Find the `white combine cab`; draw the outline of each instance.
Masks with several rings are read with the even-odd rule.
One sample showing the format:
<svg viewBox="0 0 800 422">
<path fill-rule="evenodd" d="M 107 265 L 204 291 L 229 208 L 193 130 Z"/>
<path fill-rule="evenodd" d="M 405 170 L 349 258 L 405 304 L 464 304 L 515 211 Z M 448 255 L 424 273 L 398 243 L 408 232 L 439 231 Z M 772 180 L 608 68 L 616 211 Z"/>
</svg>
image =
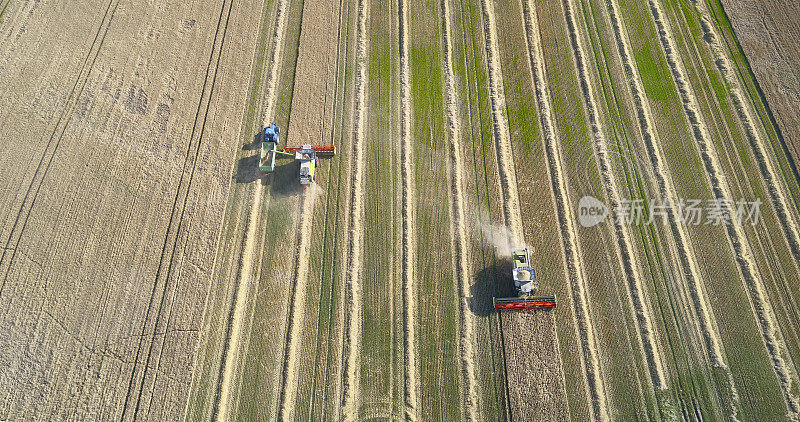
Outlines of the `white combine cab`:
<svg viewBox="0 0 800 422">
<path fill-rule="evenodd" d="M 298 178 L 301 185 L 308 185 L 316 180 L 315 178 L 316 168 L 319 162 L 315 151 L 310 144 L 305 144 L 295 152 L 295 158 L 300 164 L 300 168 Z"/>
<path fill-rule="evenodd" d="M 539 286 L 538 281 L 536 281 L 536 271 L 530 266 L 529 253 L 527 249 L 518 250 L 513 253 L 514 267 L 513 266 L 512 274 L 516 291 L 519 296 L 527 295 L 533 293 Z"/>
<path fill-rule="evenodd" d="M 513 262 L 512 275 L 515 291 L 518 297 L 497 298 L 493 298 L 493 305 L 496 310 L 548 309 L 555 308 L 557 304 L 555 296 L 533 296 L 533 293 L 539 288 L 539 284 L 536 280 L 536 272 L 530 265 L 530 254 L 528 249 L 520 249 L 513 252 L 512 257 Z"/>
</svg>

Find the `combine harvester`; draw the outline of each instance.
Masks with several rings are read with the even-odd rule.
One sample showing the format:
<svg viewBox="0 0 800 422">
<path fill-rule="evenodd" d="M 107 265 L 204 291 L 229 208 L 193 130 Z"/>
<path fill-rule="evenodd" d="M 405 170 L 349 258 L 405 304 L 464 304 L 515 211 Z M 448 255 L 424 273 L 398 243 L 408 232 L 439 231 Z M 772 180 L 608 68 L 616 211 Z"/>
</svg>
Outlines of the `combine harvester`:
<svg viewBox="0 0 800 422">
<path fill-rule="evenodd" d="M 300 164 L 298 179 L 301 185 L 307 186 L 316 181 L 316 168 L 319 164 L 319 157 L 329 157 L 335 155 L 335 146 L 331 145 L 310 145 L 306 144 L 302 146 L 284 146 L 283 150 L 278 149 L 279 139 L 279 127 L 273 123 L 264 129 L 264 138 L 261 144 L 261 149 L 259 165 L 259 170 L 266 173 L 274 172 L 275 166 L 277 156 L 292 157 Z"/>
<path fill-rule="evenodd" d="M 555 308 L 557 304 L 555 295 L 547 296 L 533 296 L 533 294 L 538 288 L 540 284 L 536 280 L 536 272 L 530 265 L 529 249 L 520 249 L 513 252 L 512 257 L 514 266 L 512 271 L 515 291 L 518 297 L 497 298 L 493 298 L 493 305 L 496 310 L 548 309 Z"/>
</svg>

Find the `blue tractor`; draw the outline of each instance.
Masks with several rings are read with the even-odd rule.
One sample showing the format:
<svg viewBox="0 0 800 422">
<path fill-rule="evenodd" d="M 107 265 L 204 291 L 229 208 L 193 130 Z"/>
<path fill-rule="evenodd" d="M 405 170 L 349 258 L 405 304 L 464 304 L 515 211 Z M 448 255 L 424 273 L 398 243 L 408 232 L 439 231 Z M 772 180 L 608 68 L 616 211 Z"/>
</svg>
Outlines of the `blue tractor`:
<svg viewBox="0 0 800 422">
<path fill-rule="evenodd" d="M 278 153 L 277 146 L 279 143 L 279 128 L 276 123 L 273 122 L 264 129 L 264 138 L 261 144 L 261 150 L 259 164 L 259 170 L 263 172 L 270 172 L 274 171 L 276 155 Z"/>
</svg>

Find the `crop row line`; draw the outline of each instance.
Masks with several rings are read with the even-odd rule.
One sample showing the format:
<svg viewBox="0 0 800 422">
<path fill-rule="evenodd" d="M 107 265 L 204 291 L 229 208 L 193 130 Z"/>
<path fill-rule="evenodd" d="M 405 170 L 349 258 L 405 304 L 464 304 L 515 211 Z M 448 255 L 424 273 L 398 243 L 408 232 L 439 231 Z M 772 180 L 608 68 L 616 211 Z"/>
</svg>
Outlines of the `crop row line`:
<svg viewBox="0 0 800 422">
<path fill-rule="evenodd" d="M 726 225 L 727 237 L 736 256 L 736 262 L 742 277 L 768 353 L 772 361 L 772 365 L 780 384 L 790 417 L 796 417 L 800 411 L 800 403 L 794 393 L 796 383 L 793 375 L 787 366 L 784 356 L 788 356 L 787 346 L 778 329 L 778 325 L 760 273 L 754 261 L 753 255 L 743 229 L 737 224 Z M 669 24 L 665 20 L 661 5 L 656 0 L 648 0 L 649 10 L 658 30 L 660 44 L 665 55 L 682 100 L 684 113 L 692 128 L 695 141 L 699 151 L 714 194 L 722 198 L 731 198 L 731 190 L 722 171 L 716 151 L 709 141 L 709 136 L 704 119 L 699 113 L 694 91 L 686 79 L 686 72 L 680 58 L 676 56 L 676 49 Z"/>
<path fill-rule="evenodd" d="M 576 333 L 581 345 L 580 363 L 586 379 L 586 395 L 590 398 L 595 419 L 605 420 L 609 418 L 597 350 L 597 341 L 594 327 L 589 316 L 590 311 L 586 294 L 586 275 L 581 258 L 582 254 L 568 196 L 567 183 L 564 166 L 560 152 L 562 148 L 552 117 L 551 101 L 547 90 L 544 66 L 544 58 L 541 48 L 541 37 L 538 25 L 538 18 L 533 0 L 522 0 L 526 37 L 532 78 L 544 136 L 548 172 L 555 201 L 562 247 L 565 251 L 565 263 L 569 279 L 568 288 L 572 299 Z"/>
<path fill-rule="evenodd" d="M 246 234 L 244 240 L 244 250 L 240 260 L 231 316 L 226 327 L 227 334 L 221 367 L 221 381 L 217 388 L 213 415 L 216 420 L 224 420 L 228 418 L 231 395 L 231 390 L 239 360 L 239 345 L 243 331 L 244 315 L 251 284 L 261 269 L 256 269 L 256 276 L 251 275 L 253 268 L 252 261 L 257 241 L 257 234 L 260 220 L 261 200 L 264 188 L 256 186 L 253 195 Z M 288 10 L 289 0 L 279 0 L 275 16 L 275 29 L 273 34 L 272 51 L 269 63 L 271 67 L 267 82 L 265 111 L 262 126 L 266 126 L 267 122 L 273 117 L 277 95 L 277 82 L 283 55 L 284 40 L 288 18 Z"/>
<path fill-rule="evenodd" d="M 496 21 L 493 5 L 488 3 L 488 0 L 482 0 L 483 18 L 484 31 L 487 60 L 490 97 L 496 153 L 500 176 L 504 213 L 506 222 L 511 232 L 518 240 L 522 240 L 524 236 L 520 211 L 515 173 L 511 149 L 508 123 L 504 115 L 506 107 L 496 28 Z"/>
<path fill-rule="evenodd" d="M 346 41 L 349 33 L 349 24 L 345 27 L 345 23 L 350 11 L 350 2 L 339 0 L 338 13 L 336 59 L 335 63 L 336 75 L 334 93 L 333 116 L 331 120 L 330 137 L 333 143 L 343 144 L 343 131 L 339 131 L 339 142 L 334 141 L 337 133 L 337 128 L 341 129 L 344 123 L 344 95 L 346 83 L 343 73 L 343 67 L 347 66 L 348 56 L 347 41 L 342 43 L 343 35 Z M 325 345 L 325 368 L 322 383 L 322 397 L 317 400 L 317 387 L 319 375 L 316 370 L 313 379 L 309 409 L 309 415 L 314 415 L 314 403 L 319 400 L 322 408 L 321 415 L 325 418 L 325 407 L 328 396 L 328 380 L 330 375 L 331 349 L 330 345 L 333 334 L 334 319 L 335 309 L 333 305 L 336 288 L 336 280 L 335 271 L 337 260 L 335 252 L 331 261 L 332 271 L 328 293 L 328 298 L 332 301 L 329 307 L 326 324 L 322 320 L 322 302 L 325 296 L 321 291 L 319 295 L 318 319 L 318 327 L 327 324 L 327 333 L 325 342 L 318 340 L 315 355 L 315 363 L 319 358 L 319 349 Z M 336 185 L 335 194 L 329 193 L 326 199 L 326 209 L 324 225 L 325 229 L 323 237 L 323 257 L 327 256 L 330 235 L 331 248 L 336 252 L 338 241 L 338 232 L 340 203 L 341 199 L 342 164 L 334 165 L 332 160 L 328 167 L 329 170 L 336 169 Z M 320 290 L 324 285 L 324 280 L 326 276 L 327 260 L 323 258 L 320 280 Z M 334 212 L 330 212 L 332 202 L 335 203 Z M 329 220 L 334 227 L 329 228 Z M 330 179 L 334 180 L 332 170 Z M 329 190 L 332 184 L 328 183 Z"/>
<path fill-rule="evenodd" d="M 737 115 L 743 124 L 748 138 L 753 148 L 772 203 L 778 212 L 779 220 L 796 261 L 800 263 L 800 236 L 796 220 L 785 191 L 782 178 L 777 175 L 781 173 L 775 169 L 774 154 L 768 153 L 765 146 L 768 142 L 766 141 L 762 126 L 756 125 L 750 103 L 744 100 L 743 89 L 740 79 L 734 74 L 733 67 L 725 50 L 720 43 L 720 36 L 715 27 L 711 22 L 710 14 L 704 0 L 694 0 L 693 2 L 700 13 L 701 27 L 704 33 L 704 39 L 709 45 L 715 57 L 715 63 L 731 87 L 730 91 Z"/>
<path fill-rule="evenodd" d="M 607 0 L 606 3 L 617 44 L 617 49 L 623 63 L 623 67 L 628 78 L 630 91 L 633 97 L 640 132 L 645 143 L 659 190 L 665 198 L 677 198 L 672 175 L 668 167 L 664 165 L 665 159 L 659 145 L 658 136 L 653 129 L 652 114 L 649 104 L 643 97 L 644 91 L 640 75 L 633 65 L 630 47 L 622 28 L 626 28 L 615 0 Z M 708 299 L 704 289 L 705 284 L 701 275 L 694 251 L 688 241 L 689 237 L 685 227 L 677 223 L 676 211 L 672 210 L 669 226 L 676 243 L 679 256 L 687 278 L 686 282 L 690 289 L 694 305 L 699 316 L 708 354 L 713 365 L 725 366 L 719 333 L 715 326 L 715 318 L 708 304 Z"/>
<path fill-rule="evenodd" d="M 140 407 L 141 396 L 144 390 L 144 384 L 150 367 L 149 363 L 162 314 L 165 298 L 169 289 L 170 275 L 173 267 L 175 254 L 189 198 L 191 186 L 193 182 L 209 112 L 225 43 L 228 27 L 233 6 L 232 2 L 227 2 L 227 14 L 225 10 L 226 3 L 224 1 L 221 9 L 211 53 L 201 96 L 195 118 L 195 122 L 187 151 L 186 163 L 191 157 L 191 169 L 186 187 L 177 227 L 174 233 L 174 237 L 164 281 L 164 285 L 153 329 L 152 339 L 149 346 L 142 373 L 136 404 L 134 409 L 133 420 L 137 419 Z M 214 51 L 216 51 L 216 61 L 210 81 L 211 82 L 200 127 L 196 142 L 194 140 L 194 135 L 202 108 L 204 95 L 209 79 L 209 71 L 214 58 Z M 155 386 L 160 372 L 161 359 L 166 342 L 167 336 L 163 334 L 155 367 L 152 385 Z M 166 322 L 164 326 L 166 331 L 170 324 L 176 294 L 173 290 L 171 300 L 168 308 Z M 163 261 L 163 254 L 153 287 L 158 284 L 158 279 Z M 153 396 L 151 393 L 147 405 L 148 410 L 152 401 Z M 182 182 L 177 189 L 176 200 L 181 190 Z M 135 372 L 135 366 L 131 376 L 132 382 Z M 126 399 L 132 393 L 129 389 Z M 168 239 L 169 235 L 169 227 L 166 234 Z M 217 49 L 217 41 L 219 37 L 219 46 Z M 146 327 L 147 318 L 142 329 Z"/>
<path fill-rule="evenodd" d="M 298 385 L 297 379 L 299 370 L 297 361 L 300 357 L 300 335 L 305 318 L 306 296 L 308 288 L 308 275 L 311 235 L 311 231 L 316 199 L 322 192 L 305 191 L 299 200 L 300 218 L 300 228 L 298 236 L 298 249 L 296 253 L 295 274 L 289 306 L 289 313 L 287 319 L 289 323 L 286 332 L 284 351 L 284 361 L 280 394 L 280 419 L 288 421 L 292 419 Z M 314 185 L 311 189 L 322 189 Z"/>
<path fill-rule="evenodd" d="M 360 281 L 362 274 L 362 253 L 364 237 L 363 229 L 364 199 L 364 164 L 366 105 L 366 91 L 368 84 L 368 46 L 367 25 L 369 13 L 368 0 L 359 0 L 357 22 L 357 61 L 358 65 L 355 83 L 356 96 L 354 109 L 355 113 L 354 131 L 352 149 L 352 162 L 353 170 L 351 182 L 352 187 L 349 212 L 349 232 L 347 265 L 345 269 L 349 296 L 347 302 L 349 313 L 346 318 L 345 331 L 346 360 L 344 364 L 344 393 L 342 415 L 344 420 L 354 420 L 358 418 L 360 346 L 362 310 L 361 297 L 362 289 Z"/>
<path fill-rule="evenodd" d="M 618 243 L 617 253 L 621 264 L 624 269 L 631 301 L 636 317 L 634 321 L 650 372 L 651 381 L 656 389 L 665 389 L 664 381 L 662 357 L 653 333 L 651 313 L 643 294 L 641 283 L 642 278 L 638 265 L 632 262 L 634 255 L 633 249 L 628 231 L 622 225 L 614 224 L 614 229 Z M 580 41 L 571 0 L 563 0 L 566 19 L 576 64 L 578 69 L 580 85 L 584 98 L 584 104 L 587 110 L 603 185 L 610 200 L 612 210 L 617 210 L 621 198 L 611 162 L 608 153 L 608 146 L 604 135 L 600 116 L 595 101 L 595 96 L 590 81 L 589 73 Z"/>
<path fill-rule="evenodd" d="M 466 387 L 464 394 L 467 420 L 479 420 L 480 399 L 478 382 L 476 377 L 475 360 L 476 322 L 467 302 L 470 293 L 471 269 L 469 263 L 469 251 L 467 241 L 464 200 L 463 161 L 461 145 L 461 123 L 457 107 L 458 97 L 452 63 L 453 47 L 449 0 L 440 0 L 444 52 L 443 56 L 445 73 L 447 114 L 448 120 L 448 136 L 450 145 L 450 196 L 451 232 L 453 243 L 455 266 L 455 277 L 459 294 L 460 338 L 460 356 L 463 376 Z"/>
<path fill-rule="evenodd" d="M 405 0 L 398 0 L 398 13 L 400 76 L 400 105 L 401 109 L 400 120 L 401 179 L 402 259 L 401 269 L 402 280 L 404 335 L 404 371 L 406 416 L 407 420 L 416 420 L 418 416 L 418 401 L 419 379 L 416 352 L 416 330 L 415 326 L 416 302 L 414 284 L 414 268 L 413 261 L 415 252 L 414 229 L 416 227 L 414 210 L 415 198 L 412 164 L 413 157 L 412 132 L 411 126 L 412 122 L 410 72 L 408 61 L 408 8 Z"/>
</svg>

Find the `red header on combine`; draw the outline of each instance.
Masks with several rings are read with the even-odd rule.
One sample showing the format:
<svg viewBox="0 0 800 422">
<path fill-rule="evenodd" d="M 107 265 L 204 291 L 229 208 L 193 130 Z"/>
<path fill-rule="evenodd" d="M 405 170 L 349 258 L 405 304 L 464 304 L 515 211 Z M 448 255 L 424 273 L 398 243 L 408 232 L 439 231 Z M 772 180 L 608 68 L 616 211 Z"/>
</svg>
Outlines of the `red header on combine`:
<svg viewBox="0 0 800 422">
<path fill-rule="evenodd" d="M 319 153 L 323 153 L 335 154 L 335 145 L 311 145 L 311 149 Z M 290 152 L 294 152 L 302 149 L 302 146 L 285 146 L 283 151 Z"/>
<path fill-rule="evenodd" d="M 555 296 L 542 296 L 538 297 L 532 297 L 526 298 L 522 297 L 516 298 L 494 298 L 494 308 L 497 310 L 514 310 L 537 309 L 550 309 L 555 308 L 557 303 Z"/>
<path fill-rule="evenodd" d="M 513 286 L 518 297 L 493 298 L 493 306 L 497 310 L 551 309 L 556 307 L 557 301 L 555 295 L 547 296 L 533 296 L 533 293 L 539 288 L 539 284 L 536 278 L 536 272 L 530 265 L 530 252 L 527 248 L 515 250 L 512 254 L 512 259 L 513 263 L 512 274 Z"/>
</svg>

